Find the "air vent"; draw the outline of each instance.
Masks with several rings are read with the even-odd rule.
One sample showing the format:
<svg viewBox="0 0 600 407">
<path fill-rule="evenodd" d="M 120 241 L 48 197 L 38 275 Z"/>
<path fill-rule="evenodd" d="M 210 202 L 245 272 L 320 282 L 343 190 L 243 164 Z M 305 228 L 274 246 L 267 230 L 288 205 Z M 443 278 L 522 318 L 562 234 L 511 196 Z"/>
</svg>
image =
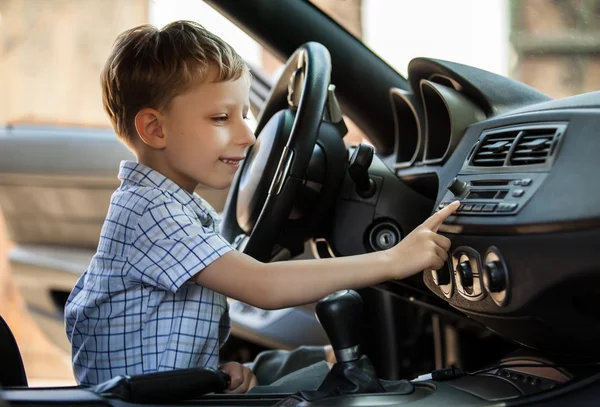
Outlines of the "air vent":
<svg viewBox="0 0 600 407">
<path fill-rule="evenodd" d="M 522 126 L 490 131 L 483 134 L 469 165 L 476 167 L 507 167 L 541 165 L 547 164 L 555 151 L 555 147 L 566 128 L 566 124 L 562 123 L 555 124 Z"/>
<path fill-rule="evenodd" d="M 545 164 L 551 154 L 553 143 L 556 137 L 557 128 L 544 128 L 542 129 L 533 129 L 525 130 L 519 138 L 510 158 L 510 166 L 535 165 Z"/>
<path fill-rule="evenodd" d="M 492 167 L 503 166 L 510 150 L 517 136 L 519 135 L 520 131 L 506 131 L 504 132 L 491 134 L 485 137 L 474 155 L 471 164 L 472 166 L 487 167 Z"/>
</svg>

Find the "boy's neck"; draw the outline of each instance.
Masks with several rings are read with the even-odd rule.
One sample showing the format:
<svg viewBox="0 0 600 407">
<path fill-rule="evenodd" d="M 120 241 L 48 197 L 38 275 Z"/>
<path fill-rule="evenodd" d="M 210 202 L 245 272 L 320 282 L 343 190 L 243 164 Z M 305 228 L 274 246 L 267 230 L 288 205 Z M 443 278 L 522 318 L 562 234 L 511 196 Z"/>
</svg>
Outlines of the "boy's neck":
<svg viewBox="0 0 600 407">
<path fill-rule="evenodd" d="M 175 183 L 180 187 L 192 195 L 199 184 L 198 183 L 175 170 L 163 159 L 146 154 L 137 154 L 137 162 L 146 166 L 160 173 Z"/>
</svg>

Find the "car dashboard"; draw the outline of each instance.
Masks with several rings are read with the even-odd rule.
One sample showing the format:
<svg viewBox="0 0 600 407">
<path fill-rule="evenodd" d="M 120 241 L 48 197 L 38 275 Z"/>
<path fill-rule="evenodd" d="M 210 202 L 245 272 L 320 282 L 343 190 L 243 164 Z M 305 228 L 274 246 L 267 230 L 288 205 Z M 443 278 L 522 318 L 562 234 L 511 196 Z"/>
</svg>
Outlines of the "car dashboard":
<svg viewBox="0 0 600 407">
<path fill-rule="evenodd" d="M 390 92 L 395 114 L 396 144 L 393 167 L 399 177 L 413 183 L 434 173 L 439 181 L 430 196 L 435 197 L 434 208 L 440 209 L 458 199 L 461 207 L 440 227 L 440 232 L 451 238 L 452 244 L 447 266 L 437 271 L 424 271 L 423 280 L 430 291 L 456 309 L 508 339 L 538 350 L 566 356 L 590 357 L 599 355 L 596 344 L 600 337 L 600 315 L 594 305 L 600 261 L 596 255 L 600 233 L 600 190 L 597 186 L 600 151 L 597 129 L 600 124 L 600 91 L 554 101 L 524 85 L 474 68 L 448 62 L 419 58 L 409 65 L 410 91 L 394 89 Z"/>
</svg>

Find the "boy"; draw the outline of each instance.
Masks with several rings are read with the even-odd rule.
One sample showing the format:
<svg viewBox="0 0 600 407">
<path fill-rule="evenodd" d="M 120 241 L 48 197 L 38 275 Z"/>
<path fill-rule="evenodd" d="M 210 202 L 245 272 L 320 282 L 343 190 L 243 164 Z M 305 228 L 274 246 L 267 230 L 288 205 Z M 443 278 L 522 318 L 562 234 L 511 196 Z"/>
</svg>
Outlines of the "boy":
<svg viewBox="0 0 600 407">
<path fill-rule="evenodd" d="M 457 208 L 455 203 L 435 214 L 392 249 L 350 258 L 281 262 L 264 264 L 234 250 L 218 232 L 218 219 L 213 209 L 193 191 L 199 184 L 218 189 L 227 188 L 255 138 L 245 121 L 249 106 L 249 71 L 242 59 L 228 44 L 196 23 L 179 20 L 159 30 L 147 25 L 128 30 L 118 37 L 101 75 L 103 103 L 117 135 L 136 155 L 137 162 L 122 162 L 119 174 L 122 184 L 113 195 L 96 254 L 69 297 L 65 310 L 67 333 L 72 345 L 75 376 L 81 384 L 92 385 L 122 374 L 135 374 L 200 366 L 217 367 L 219 350 L 229 334 L 227 296 L 260 308 L 275 309 L 314 302 L 339 289 L 364 287 L 387 280 L 404 278 L 426 269 L 439 269 L 446 261 L 451 241 L 436 233 L 438 225 Z M 228 392 L 244 392 L 257 383 L 250 369 L 235 363 L 220 366 L 232 379 Z"/>
</svg>

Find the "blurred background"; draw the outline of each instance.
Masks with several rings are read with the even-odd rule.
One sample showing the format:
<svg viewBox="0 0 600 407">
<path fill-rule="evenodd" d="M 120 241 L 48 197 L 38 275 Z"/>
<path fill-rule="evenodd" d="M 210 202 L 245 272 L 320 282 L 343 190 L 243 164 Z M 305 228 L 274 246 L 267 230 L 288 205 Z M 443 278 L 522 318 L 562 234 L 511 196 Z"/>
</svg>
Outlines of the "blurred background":
<svg viewBox="0 0 600 407">
<path fill-rule="evenodd" d="M 600 0 L 310 0 L 318 7 L 378 54 L 400 73 L 405 76 L 408 62 L 415 57 L 424 56 L 464 63 L 519 80 L 553 97 L 558 98 L 600 89 Z M 136 25 L 148 23 L 161 27 L 171 21 L 185 19 L 198 21 L 233 45 L 255 70 L 261 70 L 268 78 L 275 78 L 283 63 L 201 0 L 0 0 L 0 125 L 64 126 L 78 128 L 111 128 L 101 106 L 99 74 L 115 38 L 121 32 Z M 21 291 L 28 288 L 35 289 L 35 280 L 15 284 L 7 254 L 14 245 L 6 232 L 0 211 L 0 313 L 15 332 L 32 385 L 73 383 L 65 338 L 51 338 L 29 312 Z M 361 141 L 363 136 L 355 127 L 348 142 Z M 11 207 L 1 206 L 0 210 L 9 211 Z"/>
</svg>

